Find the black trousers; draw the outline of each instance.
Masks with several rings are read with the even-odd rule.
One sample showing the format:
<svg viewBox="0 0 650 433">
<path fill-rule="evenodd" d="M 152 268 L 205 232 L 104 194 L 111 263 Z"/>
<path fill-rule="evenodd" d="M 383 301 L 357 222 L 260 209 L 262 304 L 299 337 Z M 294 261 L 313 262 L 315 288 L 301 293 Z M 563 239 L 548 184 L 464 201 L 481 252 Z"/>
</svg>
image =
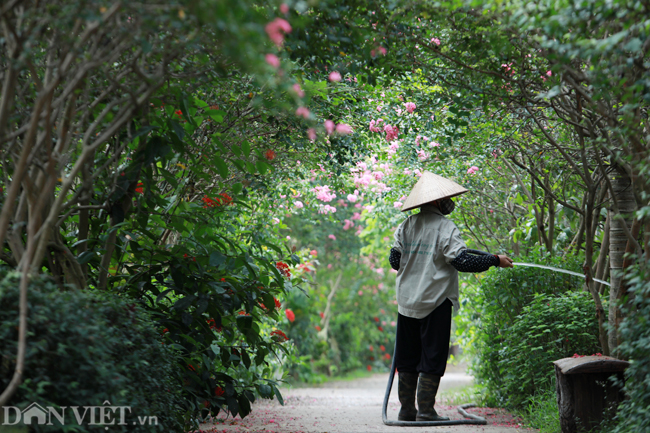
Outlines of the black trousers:
<svg viewBox="0 0 650 433">
<path fill-rule="evenodd" d="M 443 376 L 446 368 L 446 364 L 449 351 L 452 311 L 452 302 L 448 298 L 427 316 L 421 319 L 411 318 L 398 314 L 395 361 L 397 371 L 408 373 L 426 373 L 439 376 Z"/>
</svg>

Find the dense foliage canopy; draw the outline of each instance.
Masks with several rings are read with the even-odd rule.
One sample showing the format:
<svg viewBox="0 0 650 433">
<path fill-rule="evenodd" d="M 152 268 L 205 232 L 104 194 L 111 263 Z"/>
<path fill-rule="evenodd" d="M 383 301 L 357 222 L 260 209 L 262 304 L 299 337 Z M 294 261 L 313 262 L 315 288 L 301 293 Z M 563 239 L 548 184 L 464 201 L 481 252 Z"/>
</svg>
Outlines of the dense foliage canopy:
<svg viewBox="0 0 650 433">
<path fill-rule="evenodd" d="M 529 307 L 549 295 L 549 306 L 571 305 L 588 323 L 583 289 L 590 297 L 600 352 L 632 360 L 620 429 L 648 427 L 641 410 L 650 404 L 650 395 L 643 385 L 650 376 L 645 318 L 650 234 L 648 169 L 648 12 L 645 4 L 625 1 L 543 2 L 379 2 L 331 0 L 285 3 L 211 0 L 131 3 L 97 0 L 43 2 L 12 0 L 0 6 L 2 33 L 0 40 L 0 173 L 0 260 L 21 274 L 19 294 L 11 309 L 18 322 L 16 345 L 3 346 L 0 405 L 8 404 L 29 375 L 29 338 L 38 321 L 28 303 L 45 298 L 29 295 L 48 277 L 62 291 L 88 291 L 136 302 L 147 314 L 170 353 L 183 407 L 180 423 L 223 410 L 246 417 L 256 397 L 282 399 L 277 384 L 288 372 L 307 380 L 360 368 L 384 368 L 391 363 L 395 308 L 387 256 L 395 227 L 405 218 L 399 207 L 424 169 L 454 179 L 472 191 L 458 199 L 452 219 L 462 229 L 469 247 L 582 267 L 586 280 L 544 288 L 532 285 L 507 299 L 513 314 L 502 321 L 487 302 L 466 297 L 458 320 L 458 341 L 471 346 L 475 331 L 505 347 L 513 346 L 499 335 L 521 315 L 521 322 L 556 320 Z M 467 292 L 490 293 L 479 277 L 463 280 Z M 517 368 L 511 354 L 493 361 L 504 368 Z M 500 375 L 485 374 L 488 388 L 502 385 Z M 588 351 L 594 341 L 574 341 Z M 611 281 L 611 287 L 594 282 L 594 278 Z M 503 356 L 478 350 L 476 356 Z"/>
</svg>

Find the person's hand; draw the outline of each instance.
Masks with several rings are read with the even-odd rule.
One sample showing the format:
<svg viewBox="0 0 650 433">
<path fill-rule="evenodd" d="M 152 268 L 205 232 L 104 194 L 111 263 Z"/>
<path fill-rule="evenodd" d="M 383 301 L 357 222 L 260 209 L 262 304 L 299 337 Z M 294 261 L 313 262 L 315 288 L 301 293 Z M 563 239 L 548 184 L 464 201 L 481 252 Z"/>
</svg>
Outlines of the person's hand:
<svg viewBox="0 0 650 433">
<path fill-rule="evenodd" d="M 498 255 L 499 261 L 500 259 L 499 267 L 502 268 L 512 268 L 513 266 L 513 260 L 508 257 L 509 256 L 503 255 Z"/>
</svg>

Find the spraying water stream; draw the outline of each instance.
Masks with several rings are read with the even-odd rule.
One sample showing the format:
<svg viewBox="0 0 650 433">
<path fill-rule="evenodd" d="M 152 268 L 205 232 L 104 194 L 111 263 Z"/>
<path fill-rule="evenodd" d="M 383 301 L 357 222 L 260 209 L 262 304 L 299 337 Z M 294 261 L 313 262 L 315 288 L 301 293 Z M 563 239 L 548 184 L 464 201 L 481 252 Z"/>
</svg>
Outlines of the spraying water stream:
<svg viewBox="0 0 650 433">
<path fill-rule="evenodd" d="M 585 275 L 575 272 L 549 266 L 527 263 L 513 263 L 513 265 L 518 266 L 534 267 L 539 268 L 550 270 L 556 272 L 563 273 L 579 277 L 585 280 Z M 602 284 L 609 286 L 611 286 L 610 283 L 604 281 L 599 279 L 593 279 L 593 280 Z"/>
</svg>

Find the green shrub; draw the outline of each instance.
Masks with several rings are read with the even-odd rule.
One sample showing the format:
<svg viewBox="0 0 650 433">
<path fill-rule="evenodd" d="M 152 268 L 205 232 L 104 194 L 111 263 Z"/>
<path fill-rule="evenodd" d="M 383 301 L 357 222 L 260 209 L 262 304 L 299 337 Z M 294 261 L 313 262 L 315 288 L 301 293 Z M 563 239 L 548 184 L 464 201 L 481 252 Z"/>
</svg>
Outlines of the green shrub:
<svg viewBox="0 0 650 433">
<path fill-rule="evenodd" d="M 598 331 L 598 323 L 593 310 L 593 302 L 590 294 L 586 292 L 571 292 L 560 296 L 536 295 L 533 301 L 527 305 L 504 335 L 500 349 L 500 359 L 498 364 L 502 372 L 499 392 L 508 399 L 509 405 L 519 407 L 526 404 L 530 397 L 552 388 L 554 373 L 553 361 L 571 356 L 577 353 L 581 355 L 590 355 L 599 352 Z"/>
<path fill-rule="evenodd" d="M 108 400 L 111 406 L 130 406 L 131 412 L 125 411 L 127 425 L 117 425 L 119 411 L 109 418 L 117 422 L 109 427 L 112 432 L 183 431 L 184 415 L 179 406 L 181 381 L 175 374 L 176 353 L 167 345 L 163 345 L 161 336 L 151 324 L 149 316 L 130 300 L 88 291 L 61 291 L 48 279 L 39 276 L 30 283 L 29 294 L 28 335 L 24 381 L 8 404 L 22 409 L 35 402 L 42 406 L 67 407 L 65 418 L 66 426 L 62 426 L 52 417 L 53 426 L 31 426 L 36 431 L 105 431 L 105 426 L 88 426 L 90 415 L 86 416 L 79 428 L 69 406 L 80 406 L 79 411 L 83 415 L 83 406 L 101 406 Z M 5 389 L 13 374 L 17 349 L 18 303 L 20 276 L 17 272 L 7 274 L 0 284 L 0 367 L 0 388 Z M 157 425 L 149 425 L 149 416 L 157 416 Z M 146 425 L 140 425 L 138 418 L 147 416 Z"/>
<path fill-rule="evenodd" d="M 618 423 L 615 433 L 640 432 L 650 431 L 650 276 L 647 269 L 636 269 L 632 271 L 630 281 L 630 293 L 633 298 L 633 304 L 624 309 L 625 317 L 619 328 L 621 337 L 623 341 L 619 347 L 620 350 L 625 357 L 629 358 L 631 363 L 626 372 L 626 383 L 624 388 L 627 398 L 621 405 L 617 417 Z"/>
<path fill-rule="evenodd" d="M 580 313 L 577 323 L 583 323 L 586 316 L 595 317 L 593 303 L 586 295 L 562 296 L 582 289 L 580 278 L 536 268 L 516 266 L 512 269 L 493 269 L 481 275 L 480 286 L 475 287 L 471 285 L 462 289 L 462 307 L 455 319 L 458 341 L 474 358 L 472 368 L 479 384 L 483 387 L 485 403 L 496 406 L 511 406 L 525 403 L 525 398 L 535 392 L 537 385 L 547 382 L 552 370 L 542 352 L 551 351 L 553 360 L 579 352 L 591 354 L 600 351 L 582 337 L 573 332 L 568 342 L 559 340 L 573 321 L 566 313 L 567 308 L 576 308 Z M 574 271 L 580 271 L 581 262 L 577 257 L 559 258 L 536 254 L 529 257 L 520 257 L 515 261 L 543 264 Z M 532 321 L 545 327 L 553 337 L 531 333 L 523 324 Z M 512 348 L 516 344 L 523 344 L 524 338 L 526 347 L 520 356 L 528 357 L 530 361 L 519 358 Z M 536 299 L 538 307 L 545 307 L 543 313 L 525 308 Z M 526 368 L 525 373 L 531 377 L 520 384 L 518 377 L 524 377 L 521 368 Z M 540 294 L 548 297 L 547 305 L 541 302 Z M 517 333 L 518 340 L 512 338 L 513 332 Z M 532 318 L 525 317 L 534 312 Z M 539 347 L 543 349 L 527 350 Z"/>
</svg>

